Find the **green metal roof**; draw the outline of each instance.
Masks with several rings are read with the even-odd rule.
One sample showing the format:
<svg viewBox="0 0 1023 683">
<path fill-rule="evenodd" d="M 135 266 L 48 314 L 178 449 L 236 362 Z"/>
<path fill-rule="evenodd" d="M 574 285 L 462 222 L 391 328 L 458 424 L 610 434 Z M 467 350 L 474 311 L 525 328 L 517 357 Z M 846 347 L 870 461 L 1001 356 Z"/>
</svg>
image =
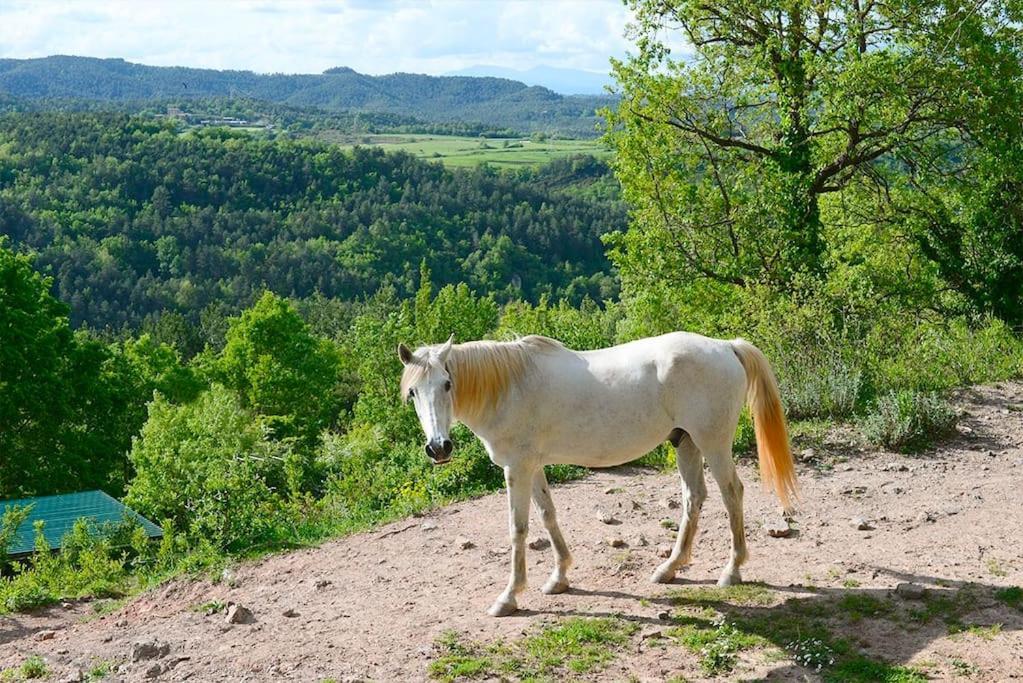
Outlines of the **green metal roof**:
<svg viewBox="0 0 1023 683">
<path fill-rule="evenodd" d="M 70 530 L 78 519 L 85 517 L 100 525 L 107 522 L 116 524 L 127 519 L 136 519 L 151 538 L 162 536 L 162 529 L 101 490 L 84 492 L 0 501 L 0 516 L 14 506 L 23 507 L 32 506 L 29 516 L 19 527 L 8 547 L 8 553 L 11 557 L 28 554 L 34 551 L 34 523 L 38 520 L 44 521 L 44 535 L 51 548 L 58 549 L 64 536 Z"/>
</svg>

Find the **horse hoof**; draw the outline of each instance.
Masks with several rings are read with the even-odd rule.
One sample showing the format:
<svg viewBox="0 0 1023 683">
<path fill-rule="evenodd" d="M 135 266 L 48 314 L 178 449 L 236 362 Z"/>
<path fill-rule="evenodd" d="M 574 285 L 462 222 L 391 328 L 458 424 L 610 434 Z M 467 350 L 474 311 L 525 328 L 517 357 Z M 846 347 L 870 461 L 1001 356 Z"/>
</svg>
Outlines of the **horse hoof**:
<svg viewBox="0 0 1023 683">
<path fill-rule="evenodd" d="M 737 571 L 730 573 L 723 573 L 717 583 L 717 587 L 726 587 L 742 583 L 741 574 Z"/>
<path fill-rule="evenodd" d="M 493 617 L 501 617 L 510 615 L 517 611 L 517 604 L 514 602 L 507 602 L 497 601 L 488 609 L 488 614 Z"/>
<path fill-rule="evenodd" d="M 549 595 L 560 594 L 566 592 L 570 586 L 567 580 L 560 580 L 550 579 L 545 583 L 541 589 L 542 593 Z"/>
<path fill-rule="evenodd" d="M 654 573 L 651 578 L 651 583 L 659 583 L 663 584 L 670 583 L 676 578 L 676 571 L 674 568 L 661 565 Z"/>
</svg>

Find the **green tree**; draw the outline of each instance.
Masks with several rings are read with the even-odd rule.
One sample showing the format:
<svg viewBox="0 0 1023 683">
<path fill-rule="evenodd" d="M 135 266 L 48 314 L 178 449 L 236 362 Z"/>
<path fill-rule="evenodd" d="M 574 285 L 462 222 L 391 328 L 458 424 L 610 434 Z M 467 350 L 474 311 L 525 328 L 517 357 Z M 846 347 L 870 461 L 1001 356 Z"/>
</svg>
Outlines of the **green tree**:
<svg viewBox="0 0 1023 683">
<path fill-rule="evenodd" d="M 71 398 L 67 394 L 68 375 L 75 344 L 67 316 L 67 308 L 49 294 L 50 281 L 34 271 L 28 258 L 12 253 L 0 238 L 0 496 L 28 494 L 47 489 L 63 468 L 59 460 L 63 426 L 71 411 Z"/>
<path fill-rule="evenodd" d="M 259 541 L 270 532 L 281 499 L 274 491 L 285 487 L 285 463 L 292 458 L 286 446 L 267 437 L 255 416 L 240 405 L 235 394 L 223 386 L 215 385 L 192 403 L 178 407 L 159 396 L 149 405 L 148 418 L 130 453 L 130 459 L 137 473 L 128 489 L 126 502 L 142 513 L 156 519 L 172 519 L 177 528 L 186 529 L 193 538 L 204 540 L 221 549 L 239 549 Z"/>
<path fill-rule="evenodd" d="M 297 437 L 308 444 L 314 443 L 320 432 L 337 418 L 340 409 L 337 384 L 341 365 L 341 357 L 333 342 L 313 336 L 305 323 L 288 301 L 267 291 L 255 305 L 230 322 L 226 345 L 219 359 L 218 368 L 226 385 L 238 392 L 245 405 L 264 417 L 277 438 Z"/>
<path fill-rule="evenodd" d="M 682 283 L 699 277 L 739 285 L 762 281 L 786 289 L 797 286 L 802 272 L 816 277 L 828 267 L 827 234 L 821 215 L 822 199 L 857 187 L 861 192 L 855 218 L 866 228 L 885 229 L 893 217 L 891 188 L 911 194 L 927 190 L 906 179 L 908 166 L 962 170 L 969 157 L 962 154 L 1009 116 L 1019 78 L 1019 8 L 1011 2 L 972 3 L 936 0 L 877 3 L 863 1 L 767 0 L 630 0 L 637 19 L 632 30 L 639 47 L 637 54 L 613 65 L 623 96 L 617 112 L 608 112 L 608 139 L 617 151 L 616 170 L 634 210 L 632 231 L 612 240 L 624 277 L 642 286 L 663 278 Z M 682 59 L 671 55 L 666 40 L 681 40 L 693 47 Z"/>
</svg>

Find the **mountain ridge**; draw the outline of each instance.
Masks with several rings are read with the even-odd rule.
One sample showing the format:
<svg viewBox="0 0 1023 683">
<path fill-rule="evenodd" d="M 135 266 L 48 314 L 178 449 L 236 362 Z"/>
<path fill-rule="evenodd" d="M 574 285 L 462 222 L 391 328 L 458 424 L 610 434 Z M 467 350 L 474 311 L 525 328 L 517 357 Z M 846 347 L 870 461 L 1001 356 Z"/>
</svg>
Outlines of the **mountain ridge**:
<svg viewBox="0 0 1023 683">
<path fill-rule="evenodd" d="M 345 110 L 401 114 L 436 123 L 475 122 L 527 131 L 547 131 L 570 135 L 593 136 L 597 122 L 596 109 L 614 101 L 611 97 L 562 95 L 550 89 L 500 77 L 444 76 L 404 73 L 371 76 L 340 65 L 319 74 L 259 74 L 251 71 L 152 66 L 134 63 L 123 59 L 56 55 L 30 59 L 0 59 L 0 95 L 26 99 L 77 99 L 116 102 L 177 97 L 242 96 L 258 100 L 337 111 Z"/>
</svg>

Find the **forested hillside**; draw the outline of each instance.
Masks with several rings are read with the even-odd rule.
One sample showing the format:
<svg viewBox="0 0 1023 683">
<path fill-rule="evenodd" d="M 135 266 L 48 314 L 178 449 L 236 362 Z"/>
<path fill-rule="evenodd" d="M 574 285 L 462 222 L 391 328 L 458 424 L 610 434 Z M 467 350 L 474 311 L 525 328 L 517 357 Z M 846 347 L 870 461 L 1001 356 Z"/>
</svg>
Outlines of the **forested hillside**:
<svg viewBox="0 0 1023 683">
<path fill-rule="evenodd" d="M 10 113 L 0 118 L 0 494 L 3 498 L 101 486 L 166 526 L 160 549 L 76 535 L 74 551 L 0 579 L 0 611 L 133 586 L 133 580 L 220 564 L 225 556 L 305 543 L 498 487 L 504 479 L 472 434 L 457 426 L 451 465 L 430 466 L 415 413 L 398 394 L 398 346 L 546 333 L 577 349 L 595 348 L 680 329 L 751 340 L 771 359 L 798 447 L 821 448 L 834 424 L 863 444 L 916 453 L 954 431 L 958 415 L 946 399 L 953 388 L 1023 375 L 1023 118 L 1023 19 L 1017 4 L 794 4 L 784 12 L 767 0 L 735 5 L 635 0 L 637 53 L 614 65 L 623 101 L 606 114 L 613 180 L 600 160 L 581 156 L 523 172 L 454 171 L 401 154 L 209 129 L 182 130 L 176 123 L 112 113 Z M 209 95 L 241 81 L 271 97 L 332 106 L 342 84 L 362 106 L 390 108 L 394 91 L 434 114 L 435 79 L 399 75 L 371 80 L 344 70 L 322 76 L 260 76 L 156 69 L 167 88 L 193 75 Z M 146 67 L 96 60 L 40 80 L 32 73 L 63 61 L 39 60 L 6 66 L 5 82 L 44 97 L 92 88 L 102 97 L 134 96 Z M 465 115 L 463 86 L 491 105 L 549 95 L 502 81 L 443 80 L 450 116 Z M 736 435 L 735 452 L 748 451 L 754 430 L 745 416 Z M 675 450 L 657 449 L 644 462 L 671 466 Z M 668 47 L 678 41 L 697 42 L 700 49 L 677 58 Z M 578 472 L 556 466 L 552 480 Z"/>
<path fill-rule="evenodd" d="M 453 171 L 405 155 L 358 148 L 350 153 L 315 142 L 267 141 L 218 129 L 180 134 L 173 124 L 113 114 L 36 113 L 0 116 L 0 230 L 17 249 L 37 254 L 36 267 L 53 275 L 57 297 L 71 305 L 73 325 L 137 328 L 146 317 L 170 310 L 196 321 L 207 306 L 232 311 L 250 304 L 265 289 L 301 299 L 316 294 L 350 300 L 366 297 L 388 284 L 402 297 L 415 291 L 421 261 L 433 269 L 438 284 L 465 282 L 504 301 L 519 298 L 535 301 L 544 294 L 579 302 L 586 297 L 600 301 L 616 294 L 616 284 L 600 240 L 601 234 L 624 227 L 624 206 L 619 200 L 573 186 L 573 180 L 608 183 L 607 168 L 589 157 L 567 160 L 547 169 L 509 174 L 487 170 Z"/>
<path fill-rule="evenodd" d="M 178 67 L 153 67 L 119 60 L 64 56 L 55 56 L 37 59 L 0 59 L 0 92 L 12 97 L 32 99 L 79 99 L 115 102 L 220 96 L 243 97 L 298 106 L 312 106 L 324 109 L 390 113 L 431 122 L 463 122 L 524 131 L 545 131 L 577 136 L 596 136 L 597 109 L 613 101 L 607 96 L 563 96 L 541 87 L 530 87 L 518 81 L 486 77 L 441 77 L 402 73 L 372 77 L 341 66 L 319 74 L 257 74 L 245 71 L 223 71 Z"/>
</svg>

